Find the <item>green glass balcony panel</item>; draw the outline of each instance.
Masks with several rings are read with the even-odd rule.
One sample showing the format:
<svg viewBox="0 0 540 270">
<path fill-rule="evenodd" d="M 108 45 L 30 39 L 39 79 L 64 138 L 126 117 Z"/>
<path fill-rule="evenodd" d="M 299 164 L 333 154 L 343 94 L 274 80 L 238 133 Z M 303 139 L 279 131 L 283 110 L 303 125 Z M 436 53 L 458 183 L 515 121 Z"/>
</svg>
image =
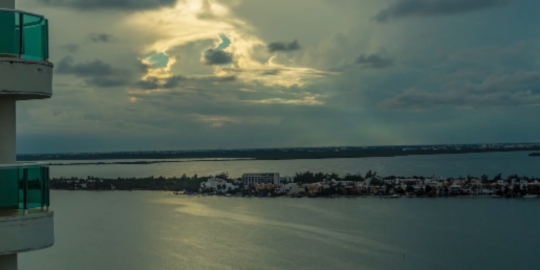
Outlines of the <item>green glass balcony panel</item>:
<svg viewBox="0 0 540 270">
<path fill-rule="evenodd" d="M 45 188 L 44 184 L 45 182 L 42 167 L 37 166 L 35 167 L 27 167 L 19 168 L 19 200 L 19 208 L 24 209 L 25 198 L 24 194 L 25 190 L 25 178 L 26 180 L 26 187 L 28 208 L 37 208 L 41 207 L 43 202 L 44 196 L 43 192 Z M 26 169 L 26 175 L 24 174 Z"/>
<path fill-rule="evenodd" d="M 13 209 L 28 209 L 49 206 L 49 168 L 42 166 L 25 166 L 23 167 L 16 167 L 0 168 L 0 210 Z"/>
<path fill-rule="evenodd" d="M 35 60 L 39 60 L 46 59 L 46 48 L 45 44 L 47 40 L 46 35 L 47 21 L 43 18 L 25 14 L 23 16 L 23 42 L 24 46 L 23 53 L 23 57 L 27 59 Z"/>
<path fill-rule="evenodd" d="M 0 56 L 4 56 L 18 57 L 20 54 L 20 47 L 21 49 L 20 40 L 20 24 L 19 26 L 20 18 L 20 14 L 12 12 L 0 12 Z"/>
<path fill-rule="evenodd" d="M 15 209 L 19 209 L 19 185 L 17 180 L 18 178 L 18 170 L 14 169 L 0 169 L 0 210 Z"/>
<path fill-rule="evenodd" d="M 41 16 L 11 11 L 2 10 L 0 13 L 0 57 L 14 57 L 32 60 L 47 60 L 49 56 L 48 35 L 48 20 Z"/>
</svg>

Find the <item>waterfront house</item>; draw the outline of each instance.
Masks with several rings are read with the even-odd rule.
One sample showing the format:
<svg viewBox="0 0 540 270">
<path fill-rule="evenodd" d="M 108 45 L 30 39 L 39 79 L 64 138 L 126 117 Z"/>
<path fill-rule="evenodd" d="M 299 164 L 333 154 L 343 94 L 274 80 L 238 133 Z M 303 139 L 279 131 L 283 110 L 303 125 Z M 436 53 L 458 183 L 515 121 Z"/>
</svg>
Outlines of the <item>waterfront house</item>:
<svg viewBox="0 0 540 270">
<path fill-rule="evenodd" d="M 286 194 L 289 195 L 291 195 L 303 192 L 305 191 L 305 189 L 304 185 L 292 184 L 290 188 L 287 192 Z"/>
<path fill-rule="evenodd" d="M 333 185 L 341 185 L 343 187 L 350 188 L 355 186 L 355 182 L 353 181 L 336 181 L 335 179 L 331 179 L 329 182 Z M 327 184 L 328 184 L 328 182 L 327 180 L 324 180 L 324 183 Z"/>
<path fill-rule="evenodd" d="M 443 182 L 438 180 L 432 179 L 430 180 L 428 180 L 426 184 L 427 185 L 433 188 L 438 188 L 443 186 Z"/>
<path fill-rule="evenodd" d="M 234 190 L 238 188 L 238 186 L 233 183 L 231 183 L 224 179 L 216 178 L 211 178 L 206 181 L 207 182 L 203 182 L 199 185 L 201 190 L 210 189 L 215 192 L 225 192 L 229 190 Z"/>
<path fill-rule="evenodd" d="M 461 192 L 461 185 L 456 183 L 454 183 L 447 189 L 449 189 L 449 193 L 452 195 L 459 195 Z"/>
</svg>

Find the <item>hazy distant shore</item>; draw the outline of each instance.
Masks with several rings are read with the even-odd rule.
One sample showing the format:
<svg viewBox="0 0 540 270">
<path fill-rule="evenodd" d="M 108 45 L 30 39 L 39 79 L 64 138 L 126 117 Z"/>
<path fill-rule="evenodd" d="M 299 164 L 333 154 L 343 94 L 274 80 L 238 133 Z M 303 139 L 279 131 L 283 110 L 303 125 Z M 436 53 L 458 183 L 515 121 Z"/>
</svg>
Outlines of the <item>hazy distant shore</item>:
<svg viewBox="0 0 540 270">
<path fill-rule="evenodd" d="M 51 166 L 74 165 L 70 163 L 53 163 L 53 161 L 60 161 L 91 160 L 91 162 L 83 162 L 76 165 L 135 164 L 147 164 L 171 162 L 187 162 L 170 159 L 201 159 L 187 161 L 217 161 L 207 159 L 226 159 L 232 161 L 240 159 L 267 160 L 323 159 L 350 158 L 391 157 L 419 155 L 463 154 L 480 153 L 509 152 L 520 152 L 525 151 L 529 152 L 540 151 L 540 144 L 499 144 L 495 145 L 463 145 L 431 146 L 392 146 L 370 147 L 335 147 L 299 148 L 252 149 L 182 151 L 125 152 L 111 153 L 81 153 L 47 154 L 18 155 L 18 161 L 49 161 Z M 102 162 L 96 162 L 96 160 L 123 160 L 125 161 Z M 534 153 L 529 156 L 540 155 L 540 153 Z"/>
<path fill-rule="evenodd" d="M 144 160 L 140 161 L 127 161 L 105 162 L 79 162 L 57 163 L 46 163 L 47 166 L 68 166 L 91 165 L 145 165 L 161 163 L 175 163 L 198 162 L 208 162 L 231 161 L 237 161 L 254 160 L 251 158 L 238 158 L 234 159 L 206 159 L 184 160 L 169 160 L 147 161 Z"/>
</svg>

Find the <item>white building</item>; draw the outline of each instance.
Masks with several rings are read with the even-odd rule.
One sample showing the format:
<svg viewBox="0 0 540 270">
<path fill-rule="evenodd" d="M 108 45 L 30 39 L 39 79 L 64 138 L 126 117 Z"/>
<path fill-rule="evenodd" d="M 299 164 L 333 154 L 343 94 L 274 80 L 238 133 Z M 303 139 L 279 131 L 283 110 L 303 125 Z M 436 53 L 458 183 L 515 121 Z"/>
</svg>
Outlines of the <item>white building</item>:
<svg viewBox="0 0 540 270">
<path fill-rule="evenodd" d="M 274 184 L 279 185 L 280 181 L 280 178 L 279 173 L 244 173 L 242 177 L 242 183 L 245 185 L 267 184 Z"/>
<path fill-rule="evenodd" d="M 335 179 L 331 179 L 329 182 L 334 184 L 335 185 L 340 185 L 344 187 L 353 187 L 355 186 L 355 182 L 353 181 L 336 181 Z M 329 183 L 324 183 L 327 184 Z M 326 180 L 325 182 L 327 182 Z"/>
<path fill-rule="evenodd" d="M 427 181 L 426 185 L 427 185 L 433 188 L 438 188 L 443 186 L 443 182 L 438 180 L 432 180 L 434 179 Z"/>
<path fill-rule="evenodd" d="M 209 188 L 216 192 L 226 192 L 230 190 L 234 190 L 239 187 L 238 186 L 223 179 L 216 178 L 212 178 L 200 184 L 201 189 Z"/>
<path fill-rule="evenodd" d="M 18 253 L 38 250 L 50 247 L 54 244 L 54 213 L 49 210 L 49 168 L 40 164 L 16 163 L 16 104 L 21 101 L 36 99 L 46 99 L 52 97 L 52 86 L 53 64 L 48 61 L 48 20 L 42 16 L 24 11 L 15 10 L 15 0 L 0 0 L 0 270 L 18 270 Z M 19 179 L 24 183 L 20 186 Z"/>
<path fill-rule="evenodd" d="M 451 184 L 453 185 L 449 187 L 449 193 L 452 194 L 460 194 L 461 190 L 461 185 L 456 183 L 453 183 L 455 184 Z"/>
</svg>

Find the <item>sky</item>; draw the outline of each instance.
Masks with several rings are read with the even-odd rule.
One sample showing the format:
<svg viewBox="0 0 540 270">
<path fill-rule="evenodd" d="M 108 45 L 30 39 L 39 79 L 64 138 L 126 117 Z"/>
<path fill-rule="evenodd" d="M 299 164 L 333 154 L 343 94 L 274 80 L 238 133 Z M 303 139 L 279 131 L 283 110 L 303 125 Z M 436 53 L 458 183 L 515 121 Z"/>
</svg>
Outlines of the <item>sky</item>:
<svg viewBox="0 0 540 270">
<path fill-rule="evenodd" d="M 17 8 L 44 15 L 49 19 L 50 45 L 50 60 L 55 66 L 52 99 L 18 102 L 18 153 L 28 153 L 256 148 L 292 147 L 529 142 L 540 142 L 540 19 L 537 15 L 540 5 L 536 0 L 180 0 L 17 0 Z"/>
</svg>

